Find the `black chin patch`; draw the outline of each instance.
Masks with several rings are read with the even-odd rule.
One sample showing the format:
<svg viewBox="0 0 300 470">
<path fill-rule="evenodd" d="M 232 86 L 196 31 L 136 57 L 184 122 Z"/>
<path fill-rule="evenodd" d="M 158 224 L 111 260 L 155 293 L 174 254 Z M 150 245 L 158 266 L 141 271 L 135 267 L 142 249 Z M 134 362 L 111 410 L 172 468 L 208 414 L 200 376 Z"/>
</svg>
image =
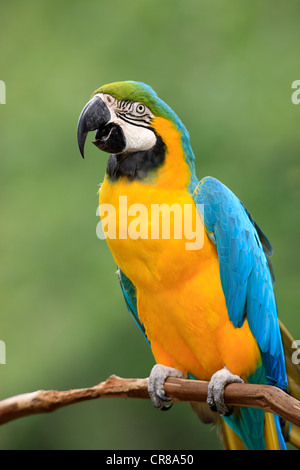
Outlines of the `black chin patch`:
<svg viewBox="0 0 300 470">
<path fill-rule="evenodd" d="M 125 156 L 112 154 L 108 160 L 107 169 L 107 174 L 112 181 L 118 180 L 121 176 L 125 176 L 130 180 L 140 180 L 144 178 L 153 170 L 161 166 L 165 159 L 165 155 L 166 147 L 161 137 L 156 134 L 157 142 L 151 149 L 144 151 L 140 151 L 129 154 Z"/>
<path fill-rule="evenodd" d="M 96 145 L 99 149 L 109 153 L 119 153 L 123 151 L 125 147 L 126 143 L 125 137 L 123 131 L 120 126 L 115 124 L 111 123 L 103 127 L 102 127 L 96 131 L 94 145 Z"/>
</svg>

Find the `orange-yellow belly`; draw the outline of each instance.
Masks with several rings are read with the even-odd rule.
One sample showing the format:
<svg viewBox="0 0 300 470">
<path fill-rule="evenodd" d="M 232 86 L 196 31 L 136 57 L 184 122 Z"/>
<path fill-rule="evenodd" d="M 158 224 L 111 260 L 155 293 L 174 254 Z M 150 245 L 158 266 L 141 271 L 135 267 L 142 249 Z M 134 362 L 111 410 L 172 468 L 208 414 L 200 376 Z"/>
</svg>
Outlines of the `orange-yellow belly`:
<svg viewBox="0 0 300 470">
<path fill-rule="evenodd" d="M 103 210 L 101 215 L 105 230 L 115 222 L 115 230 L 110 227 L 110 236 L 107 241 L 116 263 L 136 287 L 138 314 L 145 328 L 156 362 L 177 368 L 200 379 L 209 380 L 213 373 L 225 366 L 234 373 L 245 377 L 254 372 L 260 359 L 259 349 L 246 320 L 241 328 L 234 328 L 229 319 L 220 280 L 218 257 L 215 245 L 206 235 L 201 218 L 191 197 L 187 190 L 158 189 L 150 184 L 138 182 L 129 182 L 120 179 L 117 183 L 111 183 L 105 179 L 101 187 L 99 203 Z M 181 237 L 174 235 L 175 226 L 178 220 L 175 216 L 170 218 L 170 238 L 162 239 L 162 227 L 152 227 L 158 220 L 150 217 L 153 204 L 164 204 L 170 206 L 176 204 L 181 207 L 183 215 L 188 204 L 191 209 L 190 216 L 190 226 L 199 232 L 199 225 L 203 236 L 203 246 L 199 249 L 187 249 L 187 243 L 191 243 L 190 231 L 186 237 L 184 230 L 184 216 L 178 224 L 182 224 Z M 152 239 L 150 230 L 160 234 L 159 238 Z M 110 204 L 115 210 L 108 216 L 108 207 L 104 204 Z M 144 207 L 133 207 L 137 202 Z"/>
</svg>

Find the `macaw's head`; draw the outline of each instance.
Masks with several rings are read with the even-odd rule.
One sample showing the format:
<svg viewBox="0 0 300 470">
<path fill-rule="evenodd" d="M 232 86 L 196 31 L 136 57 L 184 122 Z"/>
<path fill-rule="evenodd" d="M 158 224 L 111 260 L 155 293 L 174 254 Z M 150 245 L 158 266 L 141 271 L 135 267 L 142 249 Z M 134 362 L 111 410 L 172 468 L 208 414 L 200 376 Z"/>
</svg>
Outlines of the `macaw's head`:
<svg viewBox="0 0 300 470">
<path fill-rule="evenodd" d="M 189 135 L 185 127 L 170 107 L 159 98 L 150 86 L 140 82 L 126 81 L 112 83 L 101 87 L 94 92 L 91 99 L 83 109 L 79 118 L 77 132 L 78 144 L 82 157 L 84 157 L 84 148 L 87 135 L 89 131 L 96 131 L 93 143 L 100 149 L 111 154 L 107 167 L 107 175 L 112 181 L 124 176 L 131 180 L 138 179 L 143 179 L 149 176 L 166 164 L 166 156 L 169 155 L 169 161 L 173 160 L 174 170 L 178 169 L 178 159 L 183 159 L 190 169 L 190 174 L 194 174 L 194 158 L 189 141 Z"/>
</svg>

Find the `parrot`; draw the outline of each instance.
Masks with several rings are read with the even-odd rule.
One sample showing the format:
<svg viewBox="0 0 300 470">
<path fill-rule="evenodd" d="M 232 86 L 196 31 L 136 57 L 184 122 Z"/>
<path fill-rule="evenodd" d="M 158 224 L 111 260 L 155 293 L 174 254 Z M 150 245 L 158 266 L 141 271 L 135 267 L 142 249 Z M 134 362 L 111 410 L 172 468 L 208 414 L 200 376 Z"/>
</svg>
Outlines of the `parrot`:
<svg viewBox="0 0 300 470">
<path fill-rule="evenodd" d="M 229 188 L 212 176 L 196 179 L 195 159 L 187 129 L 174 111 L 156 93 L 148 84 L 136 81 L 120 81 L 107 84 L 96 89 L 80 114 L 77 127 L 77 143 L 83 159 L 87 133 L 95 131 L 94 146 L 109 154 L 105 176 L 99 191 L 99 207 L 103 208 L 100 218 L 107 229 L 106 240 L 117 267 L 118 277 L 127 308 L 150 346 L 155 362 L 149 376 L 148 389 L 153 406 L 161 410 L 168 410 L 172 405 L 164 390 L 164 383 L 168 377 L 209 381 L 207 403 L 191 404 L 201 420 L 218 426 L 224 449 L 237 450 L 285 449 L 292 426 L 278 416 L 253 407 L 228 407 L 224 401 L 224 388 L 231 383 L 270 384 L 300 399 L 300 370 L 290 361 L 292 337 L 278 318 L 274 289 L 274 271 L 270 258 L 273 251 L 270 242 L 245 206 Z M 162 224 L 169 219 L 169 233 L 163 235 Z M 185 218 L 177 216 L 175 209 L 180 209 Z M 194 230 L 178 230 L 188 226 Z M 134 222 L 135 230 L 128 230 Z M 192 235 L 197 242 L 191 243 Z M 167 206 L 169 213 L 163 211 Z"/>
</svg>

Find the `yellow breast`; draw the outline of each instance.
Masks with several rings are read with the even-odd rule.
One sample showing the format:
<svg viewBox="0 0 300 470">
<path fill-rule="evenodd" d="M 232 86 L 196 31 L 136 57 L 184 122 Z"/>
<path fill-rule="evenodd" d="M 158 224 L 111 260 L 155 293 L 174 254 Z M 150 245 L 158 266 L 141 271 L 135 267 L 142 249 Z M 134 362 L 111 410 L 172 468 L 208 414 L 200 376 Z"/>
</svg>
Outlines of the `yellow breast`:
<svg viewBox="0 0 300 470">
<path fill-rule="evenodd" d="M 109 232 L 107 241 L 116 263 L 136 287 L 138 314 L 144 325 L 156 361 L 165 365 L 177 368 L 196 377 L 208 380 L 215 371 L 226 365 L 233 373 L 246 376 L 255 371 L 259 356 L 258 348 L 246 321 L 242 328 L 235 329 L 229 319 L 220 280 L 218 258 L 216 248 L 205 232 L 202 219 L 187 188 L 189 177 L 189 171 L 183 155 L 178 134 L 168 121 L 160 119 L 160 134 L 165 131 L 164 140 L 170 139 L 165 164 L 151 181 L 130 181 L 121 177 L 114 183 L 105 178 L 100 191 L 99 205 L 104 231 Z M 164 233 L 164 221 L 170 228 Z M 163 204 L 166 211 L 158 210 Z"/>
<path fill-rule="evenodd" d="M 130 279 L 134 278 L 136 286 L 152 289 L 160 289 L 161 283 L 167 287 L 194 274 L 195 266 L 202 259 L 209 258 L 212 247 L 210 243 L 206 242 L 201 251 L 193 248 L 201 247 L 206 236 L 201 218 L 190 195 L 186 190 L 178 191 L 158 190 L 154 187 L 148 187 L 136 182 L 129 183 L 125 181 L 111 184 L 105 179 L 100 192 L 100 214 L 102 218 L 103 228 L 107 235 L 107 242 L 118 265 L 124 267 L 124 272 Z"/>
</svg>

